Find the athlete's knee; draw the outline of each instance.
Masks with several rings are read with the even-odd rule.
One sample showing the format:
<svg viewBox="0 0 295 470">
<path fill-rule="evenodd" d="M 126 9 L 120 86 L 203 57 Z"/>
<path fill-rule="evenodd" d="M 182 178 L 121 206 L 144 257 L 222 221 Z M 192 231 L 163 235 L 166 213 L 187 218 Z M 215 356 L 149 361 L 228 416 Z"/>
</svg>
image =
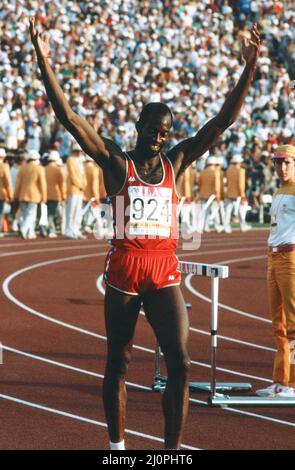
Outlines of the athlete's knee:
<svg viewBox="0 0 295 470">
<path fill-rule="evenodd" d="M 181 355 L 177 358 L 175 358 L 168 364 L 167 365 L 168 374 L 170 378 L 174 378 L 178 380 L 182 378 L 186 379 L 188 375 L 190 369 L 191 363 L 189 356 L 185 354 L 186 355 Z"/>
<path fill-rule="evenodd" d="M 190 369 L 191 363 L 189 356 L 188 355 L 183 357 L 180 365 L 180 369 L 183 374 L 186 375 L 188 374 Z"/>
<path fill-rule="evenodd" d="M 107 373 L 113 375 L 111 376 L 119 377 L 123 377 L 126 375 L 131 359 L 131 354 L 129 351 L 125 351 L 122 353 L 112 352 L 108 354 L 107 361 Z"/>
</svg>

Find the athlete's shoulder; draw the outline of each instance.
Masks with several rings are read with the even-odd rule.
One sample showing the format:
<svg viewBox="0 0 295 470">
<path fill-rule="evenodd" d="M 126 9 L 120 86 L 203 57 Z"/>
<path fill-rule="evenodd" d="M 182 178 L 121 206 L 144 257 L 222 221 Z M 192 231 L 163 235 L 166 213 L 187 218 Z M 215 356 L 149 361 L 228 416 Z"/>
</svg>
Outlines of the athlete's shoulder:
<svg viewBox="0 0 295 470">
<path fill-rule="evenodd" d="M 107 149 L 111 156 L 126 158 L 126 152 L 123 150 L 121 148 L 115 141 L 109 138 L 103 136 L 101 137 Z"/>
<path fill-rule="evenodd" d="M 173 166 L 173 162 L 169 156 L 165 153 L 161 153 L 161 156 L 160 154 L 163 163 L 165 164 L 163 165 L 169 165 L 169 167 Z"/>
</svg>

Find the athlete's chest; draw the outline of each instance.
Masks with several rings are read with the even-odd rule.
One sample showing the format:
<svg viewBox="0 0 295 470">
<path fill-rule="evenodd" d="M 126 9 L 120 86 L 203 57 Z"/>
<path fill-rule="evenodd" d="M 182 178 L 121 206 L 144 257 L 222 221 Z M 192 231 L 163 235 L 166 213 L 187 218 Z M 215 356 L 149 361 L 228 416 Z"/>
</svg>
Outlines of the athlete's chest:
<svg viewBox="0 0 295 470">
<path fill-rule="evenodd" d="M 151 169 L 147 169 L 138 165 L 135 165 L 137 175 L 142 181 L 148 184 L 159 184 L 161 183 L 163 179 L 164 173 L 163 167 L 161 163 L 159 163 L 156 167 Z"/>
</svg>

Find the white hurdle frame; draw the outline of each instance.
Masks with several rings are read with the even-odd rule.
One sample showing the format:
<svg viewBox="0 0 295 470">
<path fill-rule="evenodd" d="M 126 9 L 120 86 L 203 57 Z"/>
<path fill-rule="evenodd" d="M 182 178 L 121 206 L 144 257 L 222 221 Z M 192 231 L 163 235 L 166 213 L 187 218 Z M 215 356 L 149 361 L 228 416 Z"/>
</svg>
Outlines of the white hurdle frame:
<svg viewBox="0 0 295 470">
<path fill-rule="evenodd" d="M 229 270 L 228 266 L 200 263 L 193 262 L 179 261 L 179 269 L 182 273 L 210 277 L 211 279 L 211 369 L 211 383 L 207 382 L 190 382 L 189 385 L 190 389 L 196 391 L 204 391 L 211 392 L 211 396 L 209 400 L 216 396 L 216 392 L 228 391 L 247 391 L 251 390 L 251 384 L 247 383 L 217 383 L 216 378 L 217 339 L 218 317 L 218 304 L 219 278 L 224 279 L 229 277 Z M 155 376 L 152 388 L 155 391 L 163 391 L 166 385 L 167 377 L 161 375 L 160 365 L 161 359 L 161 354 L 159 345 L 157 343 L 155 353 Z"/>
</svg>

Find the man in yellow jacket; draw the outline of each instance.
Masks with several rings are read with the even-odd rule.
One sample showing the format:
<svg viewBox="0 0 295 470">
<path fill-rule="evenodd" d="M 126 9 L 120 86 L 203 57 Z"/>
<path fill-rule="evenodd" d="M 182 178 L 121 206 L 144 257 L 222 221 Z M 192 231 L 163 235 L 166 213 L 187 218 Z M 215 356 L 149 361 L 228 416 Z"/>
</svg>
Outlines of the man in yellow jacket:
<svg viewBox="0 0 295 470">
<path fill-rule="evenodd" d="M 217 157 L 212 156 L 208 156 L 206 160 L 206 165 L 205 169 L 201 171 L 198 182 L 199 184 L 199 197 L 201 208 L 198 217 L 198 232 L 203 233 L 203 231 L 210 231 L 209 224 L 209 218 L 211 209 L 211 205 L 214 200 L 218 202 L 220 201 L 221 184 L 220 177 L 220 173 L 217 169 L 216 166 L 218 163 Z"/>
<path fill-rule="evenodd" d="M 4 205 L 6 201 L 9 202 L 13 199 L 11 178 L 9 165 L 6 163 L 4 163 L 4 159 L 6 156 L 6 152 L 4 148 L 0 148 L 0 237 L 3 237 L 2 228 L 4 213 Z"/>
<path fill-rule="evenodd" d="M 231 163 L 229 167 L 226 172 L 227 186 L 227 195 L 225 213 L 225 219 L 224 228 L 226 233 L 232 233 L 231 222 L 231 218 L 234 204 L 238 204 L 238 210 L 240 226 L 242 232 L 245 232 L 251 229 L 251 226 L 246 223 L 247 201 L 245 195 L 246 177 L 246 173 L 245 169 L 241 166 L 243 159 L 240 154 L 234 154 L 231 160 Z"/>
<path fill-rule="evenodd" d="M 196 203 L 195 193 L 197 185 L 197 172 L 195 164 L 192 164 L 186 169 L 181 177 L 182 181 L 180 188 L 178 192 L 180 199 L 179 208 L 181 224 L 181 230 L 185 233 L 194 233 L 197 229 L 197 219 L 198 207 Z"/>
<path fill-rule="evenodd" d="M 93 229 L 92 227 L 95 221 L 95 217 L 92 213 L 90 203 L 99 204 L 99 194 L 100 190 L 99 185 L 99 169 L 98 165 L 94 162 L 92 158 L 88 156 L 85 157 L 84 169 L 87 183 L 84 191 L 83 200 L 83 227 L 85 232 L 92 233 Z"/>
<path fill-rule="evenodd" d="M 45 168 L 45 172 L 47 185 L 47 198 L 48 220 L 48 238 L 57 238 L 55 220 L 57 216 L 58 204 L 66 199 L 66 187 L 65 174 L 63 169 L 58 164 L 60 157 L 59 152 L 55 150 L 51 150 L 48 155 L 48 164 Z"/>
<path fill-rule="evenodd" d="M 83 152 L 78 143 L 74 143 L 71 156 L 67 160 L 67 189 L 66 212 L 66 218 L 65 237 L 72 239 L 85 239 L 81 232 L 82 214 L 83 193 L 87 183 L 84 168 L 84 157 Z"/>
<path fill-rule="evenodd" d="M 37 215 L 37 207 L 40 202 L 46 202 L 47 192 L 47 188 L 44 168 L 40 164 L 40 154 L 34 150 L 30 150 L 26 156 L 26 164 L 21 166 L 17 175 L 14 196 L 15 200 L 20 201 L 20 214 L 19 225 L 21 237 L 25 239 L 32 239 L 36 238 L 35 228 Z"/>
<path fill-rule="evenodd" d="M 276 172 L 280 181 L 280 187 L 274 194 L 271 209 L 271 228 L 268 240 L 268 266 L 267 277 L 268 297 L 274 331 L 274 335 L 277 348 L 274 359 L 273 374 L 273 384 L 263 389 L 257 390 L 257 395 L 261 396 L 287 398 L 295 398 L 295 172 L 295 147 L 291 145 L 281 145 L 275 149 L 273 157 Z"/>
</svg>

